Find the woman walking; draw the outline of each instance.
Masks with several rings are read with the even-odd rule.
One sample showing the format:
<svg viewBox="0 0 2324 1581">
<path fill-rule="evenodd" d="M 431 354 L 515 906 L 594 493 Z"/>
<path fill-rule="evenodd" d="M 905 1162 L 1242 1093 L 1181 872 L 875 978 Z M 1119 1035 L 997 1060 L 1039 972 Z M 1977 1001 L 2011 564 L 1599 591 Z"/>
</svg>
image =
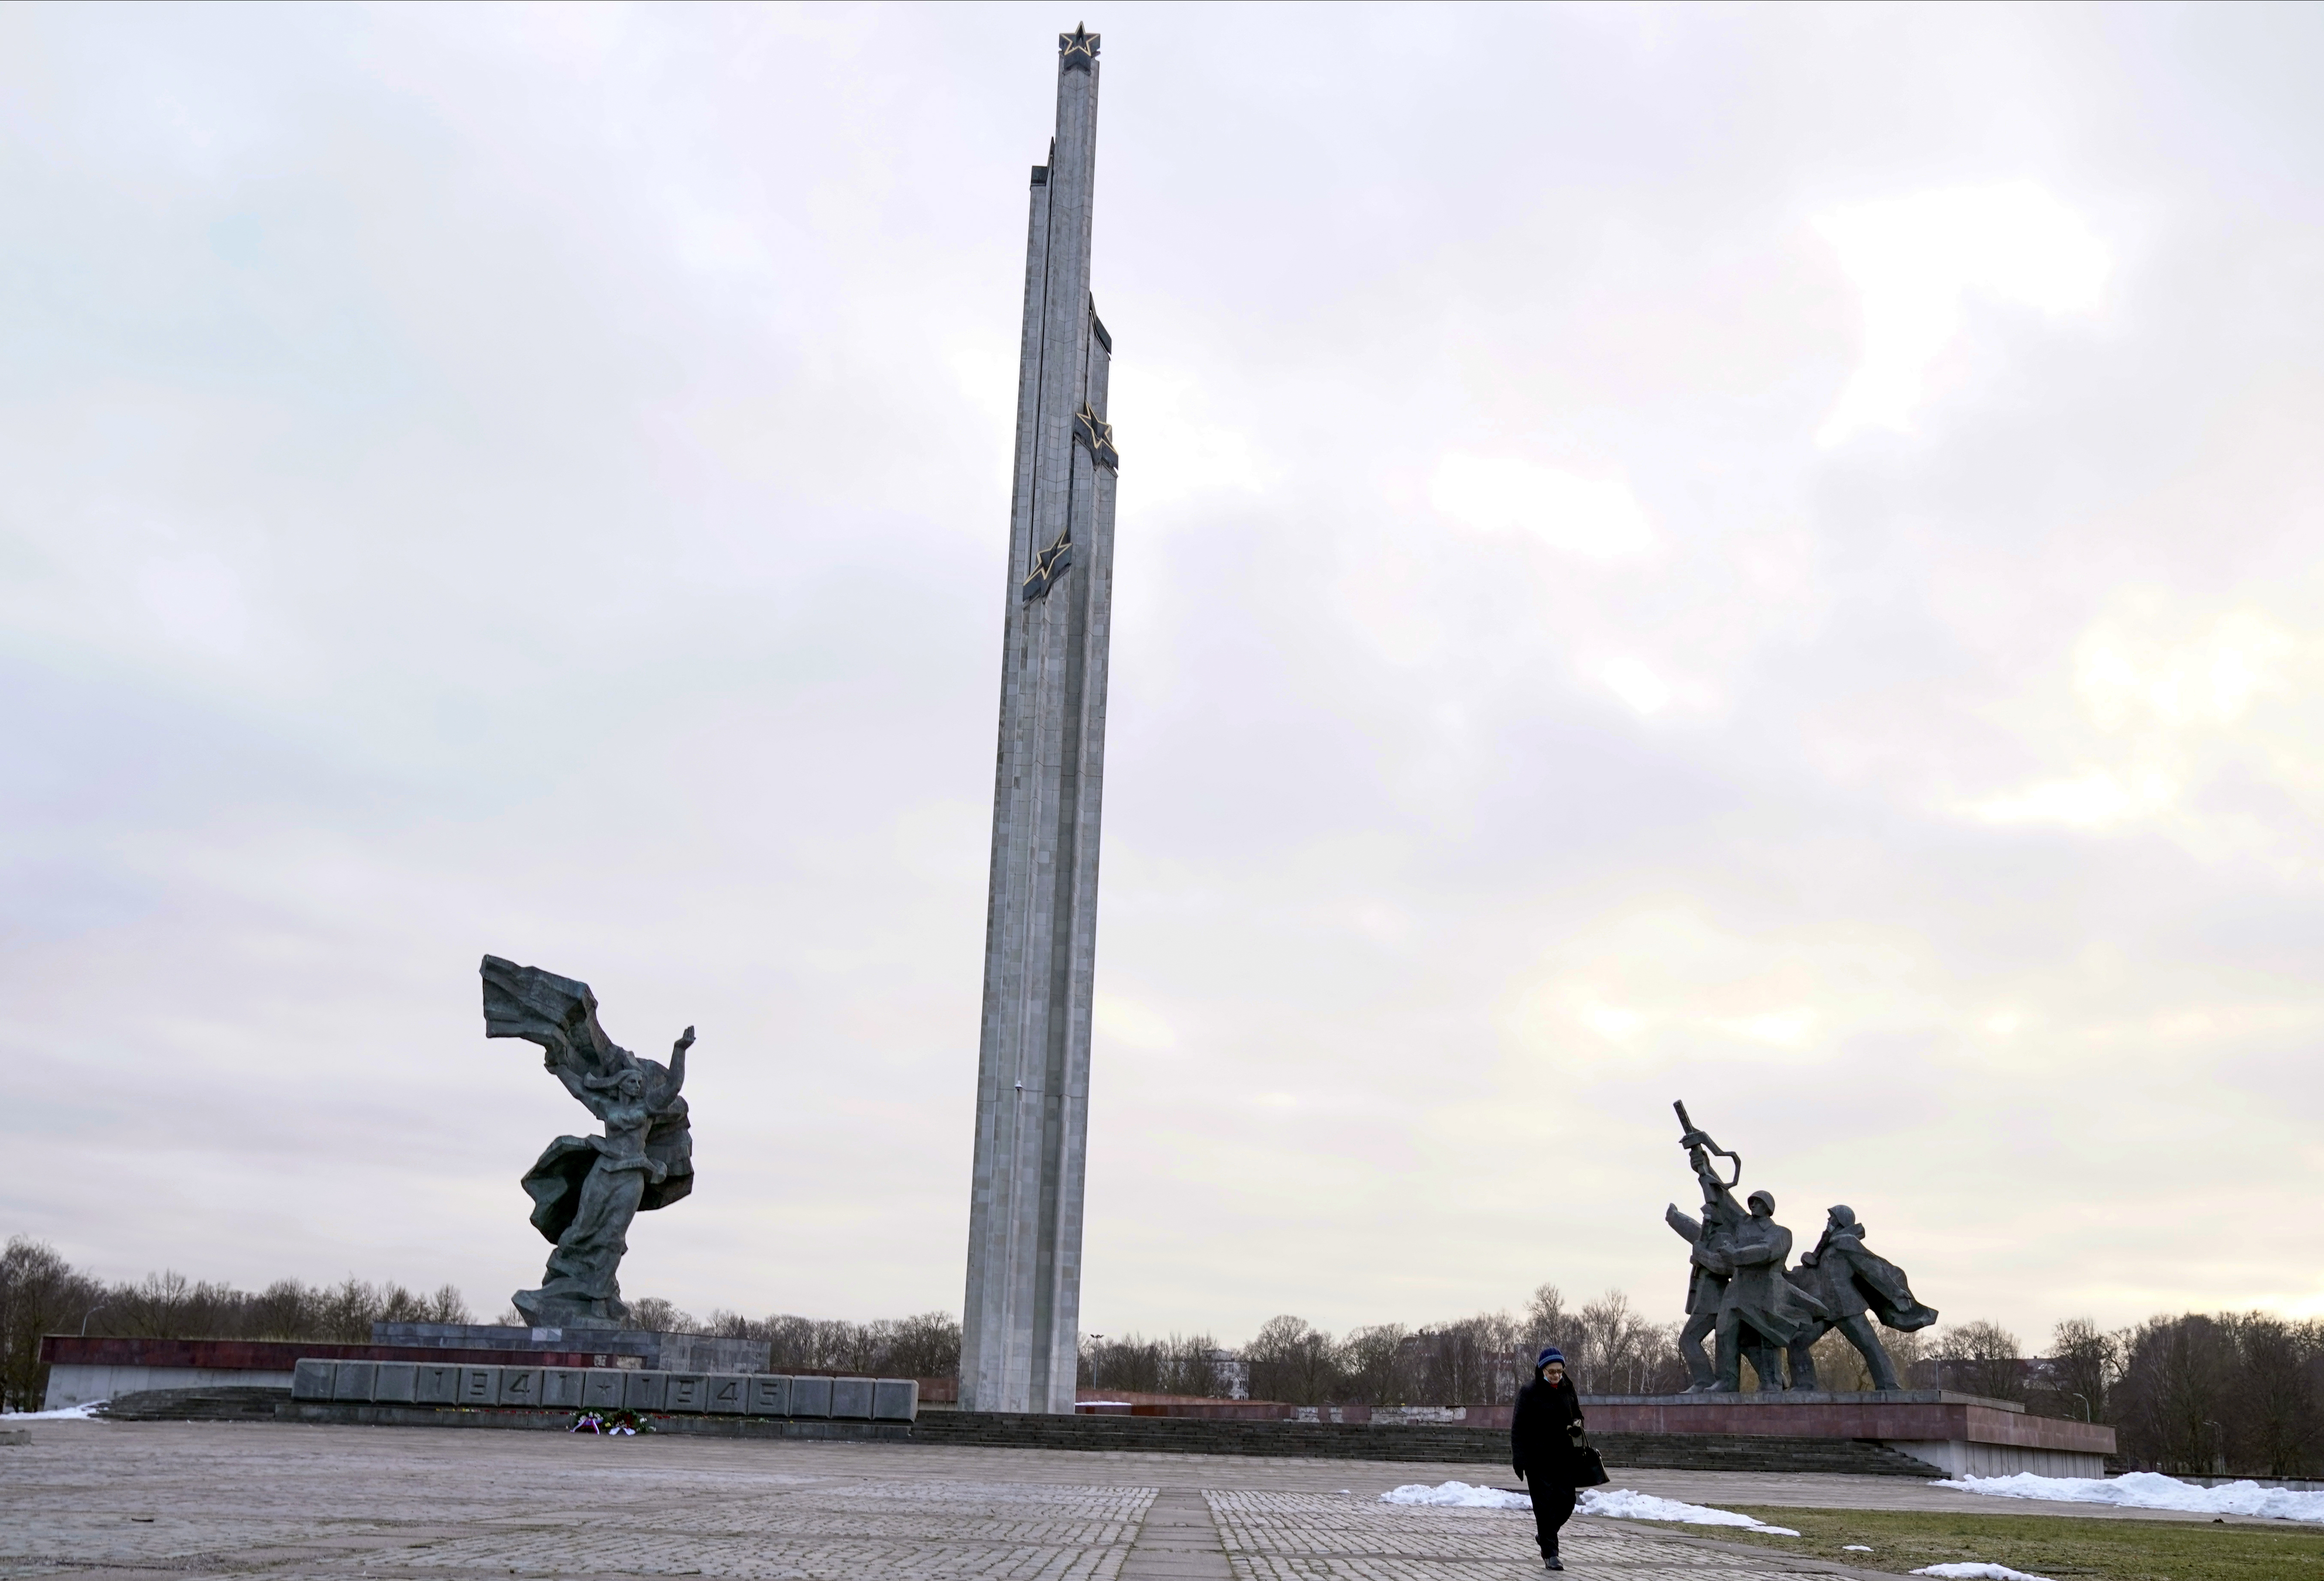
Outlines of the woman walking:
<svg viewBox="0 0 2324 1581">
<path fill-rule="evenodd" d="M 1558 1531 L 1573 1512 L 1584 1440 L 1582 1417 L 1574 1383 L 1566 1377 L 1563 1351 L 1551 1346 L 1539 1352 L 1535 1380 L 1520 1390 L 1511 1422 L 1513 1471 L 1528 1484 L 1536 1521 L 1538 1542 L 1546 1570 L 1562 1571 Z"/>
</svg>

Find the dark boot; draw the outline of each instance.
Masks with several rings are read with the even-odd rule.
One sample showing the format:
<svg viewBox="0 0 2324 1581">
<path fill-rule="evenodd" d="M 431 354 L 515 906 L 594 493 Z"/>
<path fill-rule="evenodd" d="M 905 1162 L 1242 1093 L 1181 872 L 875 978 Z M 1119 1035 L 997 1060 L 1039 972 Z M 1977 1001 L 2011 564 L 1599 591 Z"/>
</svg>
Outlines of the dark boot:
<svg viewBox="0 0 2324 1581">
<path fill-rule="evenodd" d="M 1563 1571 L 1563 1567 L 1559 1556 L 1559 1547 L 1556 1538 L 1553 1535 L 1544 1553 L 1545 1569 L 1551 1571 Z"/>
</svg>

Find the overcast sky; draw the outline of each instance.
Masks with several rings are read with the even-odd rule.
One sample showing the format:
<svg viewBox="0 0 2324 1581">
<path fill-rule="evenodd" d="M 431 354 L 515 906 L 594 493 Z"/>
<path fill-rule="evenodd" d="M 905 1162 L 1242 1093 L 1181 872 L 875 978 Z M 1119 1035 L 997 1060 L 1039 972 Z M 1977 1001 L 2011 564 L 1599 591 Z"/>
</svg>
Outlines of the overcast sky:
<svg viewBox="0 0 2324 1581">
<path fill-rule="evenodd" d="M 486 1319 L 542 1271 L 518 1178 L 553 1135 L 590 1124 L 524 1044 L 483 1040 L 476 961 L 487 951 L 590 981 L 615 1039 L 655 1057 L 691 1022 L 697 1192 L 633 1227 L 623 1288 L 687 1307 L 870 1319 L 961 1301 L 1028 168 L 1046 157 L 1059 27 L 1103 32 L 1094 265 L 1122 451 L 1083 1327 L 1247 1335 L 1278 1311 L 1337 1329 L 1625 1289 L 1655 1319 L 1677 1317 L 1684 1261 L 1660 1213 L 1692 1192 L 1669 1104 L 1683 1098 L 1805 1242 L 1844 1200 L 1945 1319 L 1995 1318 L 2037 1342 L 2057 1319 L 2255 1305 L 2324 1316 L 2324 8 L 1164 8 L 0 7 L 0 1047 L 6 1089 L 0 1222 L 108 1276 L 456 1282 Z"/>
</svg>

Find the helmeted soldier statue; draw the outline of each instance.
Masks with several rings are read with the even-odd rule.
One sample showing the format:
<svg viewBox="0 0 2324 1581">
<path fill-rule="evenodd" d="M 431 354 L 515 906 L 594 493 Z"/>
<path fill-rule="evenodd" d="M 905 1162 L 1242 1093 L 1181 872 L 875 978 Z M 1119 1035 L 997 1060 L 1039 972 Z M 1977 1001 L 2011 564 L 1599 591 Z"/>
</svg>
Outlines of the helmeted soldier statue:
<svg viewBox="0 0 2324 1581">
<path fill-rule="evenodd" d="M 1688 1392 L 1739 1392 L 1741 1361 L 1748 1355 L 1765 1391 L 1785 1388 L 1779 1352 L 1823 1310 L 1812 1293 L 1800 1291 L 1783 1277 L 1792 1242 L 1791 1232 L 1773 1221 L 1774 1198 L 1764 1190 L 1752 1193 L 1748 1211 L 1736 1202 L 1731 1188 L 1739 1181 L 1740 1160 L 1691 1125 L 1683 1104 L 1676 1106 L 1683 1130 L 1682 1140 L 1703 1192 L 1703 1218 L 1699 1223 L 1670 1205 L 1665 1221 L 1692 1245 L 1687 1323 L 1678 1341 L 1692 1374 Z M 1702 1354 L 1702 1339 L 1713 1332 L 1718 1337 L 1716 1370 Z M 1722 1181 L 1712 1156 L 1734 1160 L 1734 1178 Z"/>
<path fill-rule="evenodd" d="M 1665 1222 L 1691 1245 L 1690 1277 L 1684 1310 L 1688 1318 L 1675 1343 L 1691 1374 L 1688 1393 L 1711 1390 L 1716 1374 L 1702 1343 L 1714 1333 L 1732 1264 L 1733 1226 L 1720 1222 L 1726 1217 L 1723 1188 L 1718 1194 L 1708 1190 L 1701 1221 L 1682 1212 L 1674 1202 L 1666 1208 Z"/>
<path fill-rule="evenodd" d="M 1816 1388 L 1816 1374 L 1811 1347 L 1825 1333 L 1837 1328 L 1863 1357 L 1875 1390 L 1890 1391 L 1900 1387 L 1893 1365 L 1868 1317 L 1868 1311 L 1886 1326 L 1906 1333 L 1934 1324 L 1939 1313 L 1914 1299 L 1904 1272 L 1865 1249 L 1865 1229 L 1849 1206 L 1837 1204 L 1829 1209 L 1827 1226 L 1816 1247 L 1785 1275 L 1790 1283 L 1814 1297 L 1828 1311 L 1789 1342 L 1790 1372 L 1794 1388 Z"/>
<path fill-rule="evenodd" d="M 1739 1361 L 1748 1353 L 1765 1392 L 1785 1388 L 1776 1355 L 1826 1313 L 1816 1296 L 1792 1284 L 1784 1275 L 1794 1239 L 1790 1231 L 1774 1221 L 1775 1200 L 1766 1190 L 1755 1190 L 1748 1199 L 1749 1217 L 1735 1234 L 1734 1271 L 1724 1292 L 1718 1319 L 1719 1378 L 1713 1387 L 1716 1392 L 1739 1391 Z M 1795 1378 L 1793 1386 L 1806 1387 Z"/>
</svg>

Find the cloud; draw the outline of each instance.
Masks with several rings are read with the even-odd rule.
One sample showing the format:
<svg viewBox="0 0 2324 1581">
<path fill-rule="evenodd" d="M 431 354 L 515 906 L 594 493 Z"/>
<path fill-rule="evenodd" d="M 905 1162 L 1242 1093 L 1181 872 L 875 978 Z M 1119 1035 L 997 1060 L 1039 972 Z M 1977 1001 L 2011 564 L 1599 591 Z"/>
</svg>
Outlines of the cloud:
<svg viewBox="0 0 2324 1581">
<path fill-rule="evenodd" d="M 2071 713 L 2063 719 L 2030 696 L 2002 711 L 2038 755 L 2054 759 L 2062 749 L 2091 758 L 2007 791 L 1960 802 L 1960 812 L 1996 824 L 2052 824 L 2089 832 L 2158 825 L 2208 857 L 2281 845 L 2274 831 L 2255 822 L 2246 796 L 2220 803 L 2208 793 L 2224 782 L 2268 786 L 2313 816 L 2324 813 L 2324 777 L 2314 767 L 2324 742 L 2309 702 L 2324 693 L 2324 633 L 2305 631 L 2255 603 L 2204 611 L 2149 589 L 2126 589 L 2074 639 L 2067 660 Z"/>
<path fill-rule="evenodd" d="M 2080 829 L 2101 829 L 2168 811 L 2175 802 L 2179 787 L 2169 778 L 2153 770 L 2127 777 L 2101 768 L 2088 768 L 2068 777 L 2036 782 L 2020 790 L 1967 804 L 1964 809 L 1973 816 L 1992 823 L 2055 823 Z"/>
<path fill-rule="evenodd" d="M 1497 12 L 1494 51 L 1452 49 L 1434 12 L 1320 15 L 1288 75 L 1167 9 L 1108 30 L 1094 262 L 1122 447 L 1083 1292 L 1088 1328 L 1247 1335 L 1268 1316 L 1418 1324 L 1518 1301 L 1538 1282 L 1628 1290 L 1660 1322 L 1681 1289 L 1661 1204 L 1689 1188 L 1667 1106 L 1681 1096 L 1781 1199 L 1858 1205 L 1935 1305 L 2037 1336 L 2055 1318 L 2323 1299 L 2324 1228 L 2247 1211 L 2307 1190 L 2324 1102 L 2312 1075 L 2324 874 L 2324 461 L 2312 211 L 2324 108 L 2253 87 L 2312 51 L 2296 11 L 2048 10 L 1669 13 L 1649 39 L 1571 9 Z M 516 1175 L 580 1110 L 477 1022 L 475 961 L 487 949 L 590 980 L 616 1037 L 651 1049 L 691 1022 L 698 1191 L 635 1227 L 623 1283 L 688 1308 L 882 1317 L 956 1302 L 965 1235 L 1028 169 L 1050 134 L 1054 32 L 1005 9 L 947 6 L 899 28 L 881 11 L 14 8 L 0 64 L 0 198 L 13 220 L 0 345 L 0 1055 L 14 1080 L 0 1221 L 115 1276 L 450 1280 L 491 1310 L 541 1268 Z M 1916 427 L 1906 455 L 1842 438 Z"/>
<path fill-rule="evenodd" d="M 1860 299 L 1863 325 L 1862 357 L 1818 433 L 1818 444 L 1830 447 L 1869 428 L 1907 432 L 1926 395 L 1932 369 L 1962 333 L 1966 301 L 1978 295 L 2055 316 L 2096 314 L 2112 270 L 2112 252 L 2080 216 L 2033 181 L 2017 181 L 1987 187 L 1948 188 L 1851 207 L 1816 217 L 1812 227 L 1831 246 Z"/>
<path fill-rule="evenodd" d="M 1608 688 L 1642 716 L 1651 716 L 1668 707 L 1674 694 L 1672 686 L 1644 661 L 1634 657 L 1618 657 L 1606 661 L 1599 674 Z"/>
<path fill-rule="evenodd" d="M 2074 687 L 2095 726 L 2112 732 L 2153 726 L 2169 730 L 2232 727 L 2246 718 L 2261 697 L 2294 692 L 2294 664 L 2315 665 L 2320 644 L 2299 635 L 2263 610 L 2246 606 L 2203 619 L 2168 635 L 2157 630 L 2154 615 L 2168 613 L 2149 604 L 2094 623 L 2074 644 Z"/>
<path fill-rule="evenodd" d="M 1591 479 L 1517 458 L 1480 456 L 1454 453 L 1440 458 L 1430 486 L 1429 501 L 1438 510 L 1479 532 L 1523 531 L 1560 553 L 1602 562 L 1634 557 L 1650 552 L 1656 539 L 1646 514 L 1619 478 Z"/>
<path fill-rule="evenodd" d="M 1175 1047 L 1178 1040 L 1169 1023 L 1151 1007 L 1114 994 L 1098 994 L 1093 1003 L 1093 1021 L 1099 1036 L 1142 1051 L 1162 1051 Z"/>
</svg>

